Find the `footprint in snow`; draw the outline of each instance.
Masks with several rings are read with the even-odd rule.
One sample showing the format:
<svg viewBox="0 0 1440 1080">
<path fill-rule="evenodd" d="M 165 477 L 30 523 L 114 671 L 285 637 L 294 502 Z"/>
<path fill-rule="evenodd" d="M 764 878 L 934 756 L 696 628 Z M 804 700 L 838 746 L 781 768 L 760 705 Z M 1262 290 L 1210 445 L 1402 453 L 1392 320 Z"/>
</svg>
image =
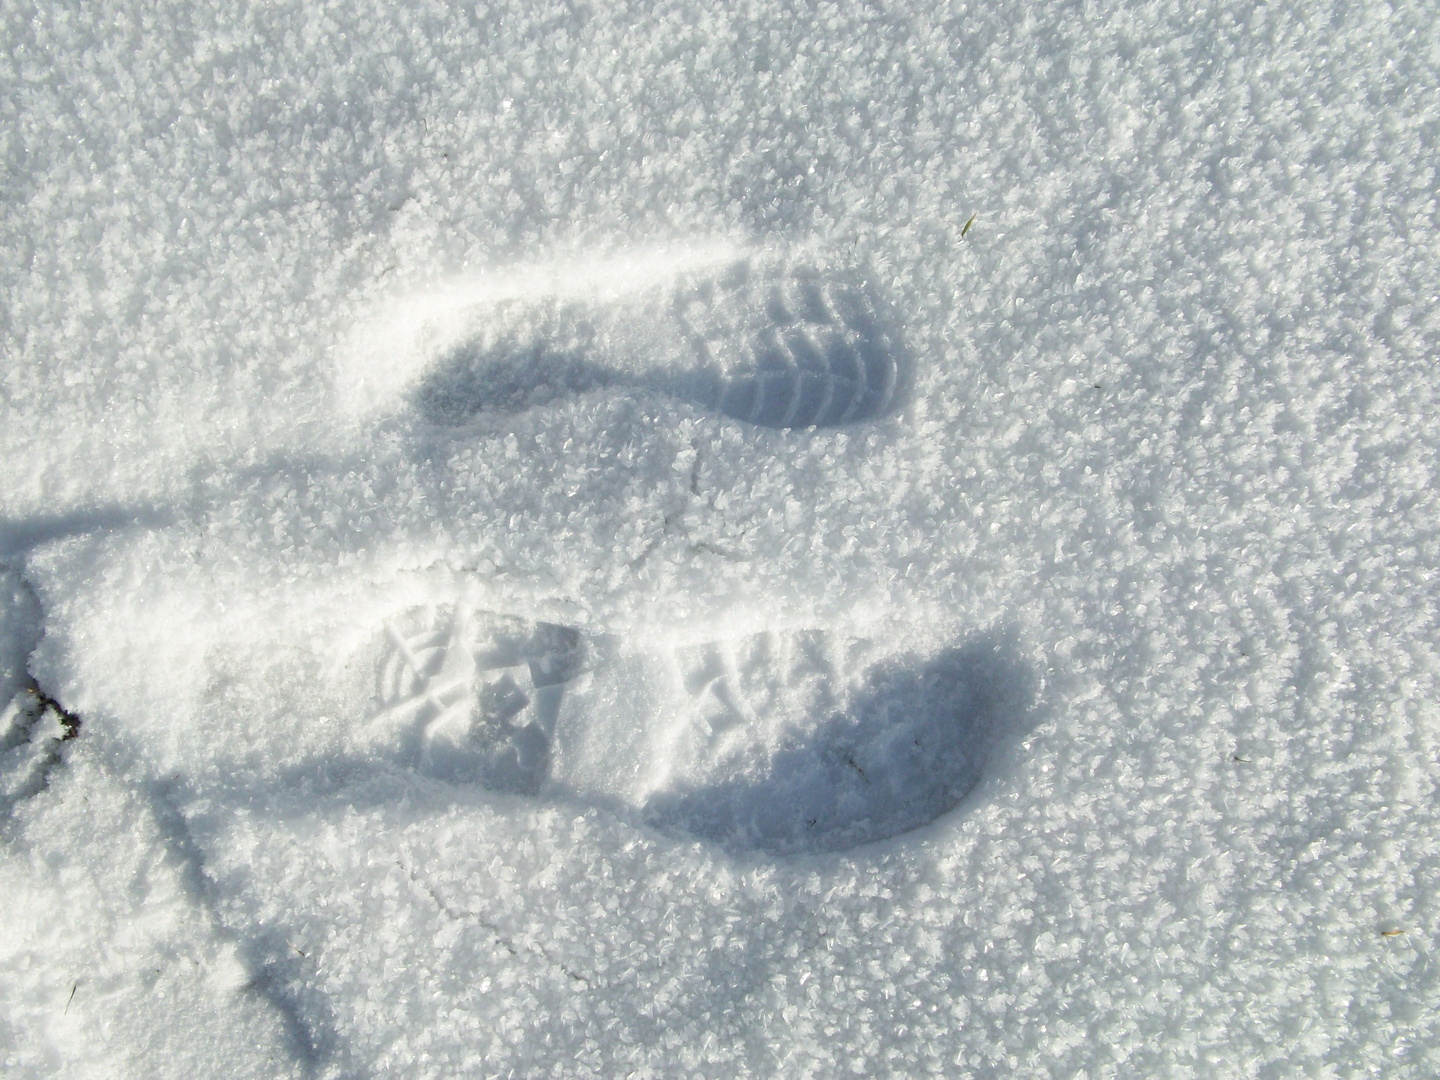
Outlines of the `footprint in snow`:
<svg viewBox="0 0 1440 1080">
<path fill-rule="evenodd" d="M 459 425 L 487 412 L 508 413 L 602 387 L 630 387 L 668 394 L 751 424 L 775 428 L 832 426 L 877 419 L 901 406 L 910 381 L 910 362 L 871 285 L 855 270 L 823 268 L 796 260 L 741 258 L 699 271 L 677 272 L 664 283 L 601 301 L 583 294 L 500 299 L 477 305 L 465 318 L 463 330 L 450 332 L 413 387 L 411 397 L 425 419 L 440 425 Z"/>
<path fill-rule="evenodd" d="M 378 646 L 378 706 L 367 727 L 374 746 L 386 746 L 424 774 L 499 791 L 628 807 L 655 828 L 739 848 L 779 854 L 846 849 L 920 827 L 956 806 L 976 784 L 995 738 L 1029 706 L 1026 670 L 994 642 L 974 642 L 929 656 L 888 655 L 878 643 L 821 631 L 769 632 L 670 650 L 628 650 L 611 638 L 588 638 L 573 628 L 475 610 L 464 603 L 411 610 L 386 623 Z"/>
</svg>

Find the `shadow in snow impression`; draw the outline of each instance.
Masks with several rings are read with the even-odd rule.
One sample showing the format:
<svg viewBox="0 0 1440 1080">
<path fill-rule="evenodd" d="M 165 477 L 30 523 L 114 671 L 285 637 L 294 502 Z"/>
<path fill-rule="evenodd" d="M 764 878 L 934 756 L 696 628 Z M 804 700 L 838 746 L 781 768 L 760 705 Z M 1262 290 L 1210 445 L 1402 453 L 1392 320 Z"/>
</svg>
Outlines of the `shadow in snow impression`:
<svg viewBox="0 0 1440 1080">
<path fill-rule="evenodd" d="M 161 527 L 174 523 L 174 513 L 164 507 L 111 505 L 50 515 L 44 514 L 15 519 L 0 519 L 0 561 L 7 561 L 43 544 L 73 536 L 105 532 L 134 526 Z"/>
<path fill-rule="evenodd" d="M 836 706 L 807 733 L 794 735 L 771 753 L 652 795 L 645 807 L 645 819 L 656 828 L 711 840 L 731 850 L 752 850 L 777 855 L 844 850 L 914 830 L 956 807 L 977 784 L 996 743 L 1022 735 L 1033 705 L 1035 677 L 1006 641 L 979 638 L 920 661 L 910 658 L 881 663 L 864 673 L 862 690 Z"/>
</svg>

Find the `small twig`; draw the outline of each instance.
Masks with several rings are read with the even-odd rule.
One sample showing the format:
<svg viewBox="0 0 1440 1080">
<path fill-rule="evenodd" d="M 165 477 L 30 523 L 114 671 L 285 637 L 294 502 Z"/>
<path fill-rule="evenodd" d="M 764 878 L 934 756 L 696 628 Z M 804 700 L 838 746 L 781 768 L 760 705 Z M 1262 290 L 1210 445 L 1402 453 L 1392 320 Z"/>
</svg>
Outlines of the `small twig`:
<svg viewBox="0 0 1440 1080">
<path fill-rule="evenodd" d="M 847 753 L 843 755 L 843 761 L 858 774 L 860 778 L 868 784 L 869 782 L 868 778 L 862 767 L 856 762 L 851 754 Z"/>
<path fill-rule="evenodd" d="M 80 718 L 60 705 L 58 701 L 43 691 L 36 685 L 32 685 L 26 689 L 34 696 L 43 716 L 44 710 L 51 709 L 56 713 L 59 722 L 65 733 L 60 741 L 67 741 L 78 736 L 82 725 Z"/>
</svg>

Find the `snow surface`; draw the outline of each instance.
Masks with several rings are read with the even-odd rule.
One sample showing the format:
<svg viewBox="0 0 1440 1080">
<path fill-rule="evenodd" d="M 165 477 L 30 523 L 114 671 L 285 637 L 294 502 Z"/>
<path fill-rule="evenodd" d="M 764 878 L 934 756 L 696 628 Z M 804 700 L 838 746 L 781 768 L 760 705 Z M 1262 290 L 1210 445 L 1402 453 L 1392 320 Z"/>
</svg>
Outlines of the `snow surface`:
<svg viewBox="0 0 1440 1080">
<path fill-rule="evenodd" d="M 1440 34 L 1428 4 L 722 4 L 384 5 L 0 5 L 0 317 L 5 399 L 0 517 L 1 803 L 0 1064 L 7 1076 L 1433 1076 L 1440 1072 L 1440 690 L 1437 673 Z"/>
</svg>

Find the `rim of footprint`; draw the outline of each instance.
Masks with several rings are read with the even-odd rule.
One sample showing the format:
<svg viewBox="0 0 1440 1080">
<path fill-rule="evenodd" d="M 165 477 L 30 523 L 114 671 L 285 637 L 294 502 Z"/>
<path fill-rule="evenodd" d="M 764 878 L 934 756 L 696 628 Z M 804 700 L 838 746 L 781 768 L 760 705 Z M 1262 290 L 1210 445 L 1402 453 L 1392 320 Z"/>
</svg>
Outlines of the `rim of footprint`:
<svg viewBox="0 0 1440 1080">
<path fill-rule="evenodd" d="M 412 390 L 411 398 L 427 421 L 445 426 L 463 425 L 481 414 L 513 412 L 606 387 L 635 388 L 664 394 L 751 424 L 780 429 L 835 426 L 879 419 L 901 408 L 912 384 L 912 363 L 893 320 L 867 276 L 854 267 L 825 267 L 795 258 L 754 256 L 730 260 L 707 269 L 678 271 L 663 284 L 603 299 L 584 295 L 543 295 L 479 303 L 426 367 Z"/>
<path fill-rule="evenodd" d="M 997 734 L 1029 703 L 1026 671 L 996 640 L 978 638 L 928 656 L 887 653 L 880 643 L 818 630 L 763 632 L 668 650 L 633 648 L 613 637 L 588 637 L 575 628 L 499 614 L 460 603 L 411 609 L 387 622 L 377 645 L 377 707 L 366 729 L 372 746 L 437 779 L 508 793 L 608 806 L 665 832 L 776 855 L 845 850 L 921 827 L 956 806 L 975 785 Z"/>
</svg>

